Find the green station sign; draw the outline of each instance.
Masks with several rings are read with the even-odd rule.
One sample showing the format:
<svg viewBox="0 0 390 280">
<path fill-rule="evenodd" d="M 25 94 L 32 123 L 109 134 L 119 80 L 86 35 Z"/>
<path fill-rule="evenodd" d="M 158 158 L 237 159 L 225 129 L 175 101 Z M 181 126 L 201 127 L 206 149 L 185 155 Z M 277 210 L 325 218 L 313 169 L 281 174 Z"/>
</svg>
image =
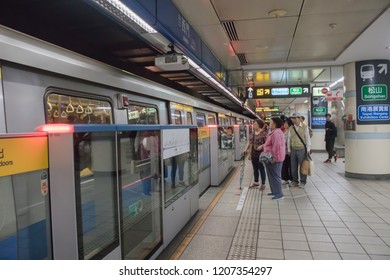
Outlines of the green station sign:
<svg viewBox="0 0 390 280">
<path fill-rule="evenodd" d="M 302 87 L 290 87 L 290 95 L 302 95 L 303 91 Z"/>
<path fill-rule="evenodd" d="M 363 101 L 380 101 L 387 100 L 388 96 L 387 87 L 387 85 L 383 84 L 374 84 L 370 85 L 366 85 L 362 86 L 361 90 L 362 98 Z"/>
<path fill-rule="evenodd" d="M 314 107 L 313 110 L 313 115 L 319 115 L 324 116 L 326 113 L 326 108 L 324 107 Z"/>
</svg>

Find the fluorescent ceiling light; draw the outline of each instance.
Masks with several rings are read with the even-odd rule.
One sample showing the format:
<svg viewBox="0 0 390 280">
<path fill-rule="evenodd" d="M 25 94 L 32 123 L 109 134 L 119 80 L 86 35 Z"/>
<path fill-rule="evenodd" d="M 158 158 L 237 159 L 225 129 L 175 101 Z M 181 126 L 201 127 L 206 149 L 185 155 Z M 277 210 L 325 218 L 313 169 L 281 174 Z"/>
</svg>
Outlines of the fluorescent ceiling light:
<svg viewBox="0 0 390 280">
<path fill-rule="evenodd" d="M 129 26 L 142 34 L 147 33 L 157 33 L 157 31 L 134 12 L 120 1 L 118 0 L 89 0 L 98 5 L 105 10 L 109 12 L 126 25 Z"/>
<path fill-rule="evenodd" d="M 333 83 L 330 85 L 329 84 L 329 88 L 330 88 L 334 87 L 337 83 L 342 82 L 344 81 L 344 77 L 341 78 L 337 80 Z"/>
<path fill-rule="evenodd" d="M 305 100 L 304 103 L 308 103 L 308 100 Z"/>
</svg>

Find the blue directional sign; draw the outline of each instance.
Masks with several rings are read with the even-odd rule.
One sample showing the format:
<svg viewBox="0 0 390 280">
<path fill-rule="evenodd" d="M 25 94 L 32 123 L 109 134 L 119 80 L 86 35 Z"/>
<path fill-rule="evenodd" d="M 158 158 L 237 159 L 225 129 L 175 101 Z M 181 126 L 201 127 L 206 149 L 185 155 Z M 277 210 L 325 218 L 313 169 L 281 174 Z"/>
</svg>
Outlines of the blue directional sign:
<svg viewBox="0 0 390 280">
<path fill-rule="evenodd" d="M 312 124 L 311 122 L 312 128 L 324 128 L 326 122 L 326 118 L 324 117 L 312 117 Z"/>
<path fill-rule="evenodd" d="M 362 105 L 358 106 L 358 119 L 361 121 L 385 121 L 390 120 L 390 106 L 387 104 L 376 104 L 374 105 Z"/>
</svg>

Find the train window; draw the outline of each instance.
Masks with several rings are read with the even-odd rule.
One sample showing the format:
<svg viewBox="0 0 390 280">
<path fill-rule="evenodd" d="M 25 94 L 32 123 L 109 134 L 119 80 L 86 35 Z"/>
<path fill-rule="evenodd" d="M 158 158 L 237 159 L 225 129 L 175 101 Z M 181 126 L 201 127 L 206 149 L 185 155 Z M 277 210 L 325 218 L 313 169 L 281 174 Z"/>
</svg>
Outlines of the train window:
<svg viewBox="0 0 390 280">
<path fill-rule="evenodd" d="M 192 117 L 192 113 L 191 112 L 187 112 L 186 114 L 187 120 L 187 125 L 192 125 L 193 123 Z"/>
<path fill-rule="evenodd" d="M 172 123 L 178 125 L 178 124 L 182 124 L 182 115 L 180 110 L 172 110 L 172 115 L 171 120 L 172 118 Z"/>
<path fill-rule="evenodd" d="M 61 94 L 53 92 L 47 95 L 46 106 L 46 111 L 47 123 L 58 123 L 81 124 L 109 124 L 113 123 L 112 110 L 112 106 L 108 101 L 69 95 Z"/>
<path fill-rule="evenodd" d="M 201 113 L 197 113 L 196 118 L 197 122 L 197 126 L 199 127 L 203 127 L 206 126 L 206 118 L 205 114 Z"/>
<path fill-rule="evenodd" d="M 128 124 L 158 124 L 159 122 L 158 116 L 158 112 L 156 107 L 147 106 L 143 105 L 138 105 L 130 104 L 127 110 L 128 110 Z"/>
<path fill-rule="evenodd" d="M 208 124 L 210 125 L 214 125 L 218 124 L 216 122 L 216 118 L 214 114 L 208 114 Z"/>
</svg>

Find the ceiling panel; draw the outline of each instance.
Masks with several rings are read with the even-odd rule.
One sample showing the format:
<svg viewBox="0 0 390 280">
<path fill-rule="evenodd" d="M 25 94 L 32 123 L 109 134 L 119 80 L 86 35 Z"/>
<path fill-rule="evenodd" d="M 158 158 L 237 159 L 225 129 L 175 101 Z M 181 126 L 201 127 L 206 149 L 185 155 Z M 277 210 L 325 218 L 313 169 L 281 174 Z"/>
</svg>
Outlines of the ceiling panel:
<svg viewBox="0 0 390 280">
<path fill-rule="evenodd" d="M 323 0 L 306 0 L 304 4 L 304 9 L 303 7 L 302 15 L 331 13 L 338 13 L 343 12 L 347 13 L 351 11 L 359 11 L 366 10 L 379 9 L 383 10 L 390 4 L 390 0 L 329 0 L 325 1 Z"/>
<path fill-rule="evenodd" d="M 250 19 L 269 18 L 268 12 L 272 10 L 279 9 L 283 9 L 287 11 L 287 16 L 298 16 L 303 0 L 271 0 L 273 1 L 265 0 L 239 0 L 241 1 L 233 0 L 211 0 L 215 9 L 216 10 L 221 21 L 234 20 L 245 20 Z"/>
<path fill-rule="evenodd" d="M 356 36 L 356 33 L 348 33 L 342 34 L 330 35 L 326 36 L 326 40 L 323 40 L 323 36 L 299 36 L 295 37 L 292 46 L 289 57 L 289 60 L 295 59 L 300 60 L 330 59 L 332 59 L 338 55 L 345 47 L 347 47 Z"/>
<path fill-rule="evenodd" d="M 319 35 L 329 35 L 347 33 L 359 33 L 370 23 L 377 17 L 381 10 L 370 10 L 368 11 L 362 11 L 350 13 L 341 13 L 327 14 L 313 15 L 301 16 L 299 21 L 296 36 Z"/>
<path fill-rule="evenodd" d="M 174 4 L 180 11 L 183 14 L 187 21 L 191 23 L 192 27 L 208 25 L 213 25 L 220 24 L 219 19 L 215 16 L 215 12 L 211 3 L 209 0 L 171 0 Z M 201 16 L 201 20 L 197 19 Z"/>
<path fill-rule="evenodd" d="M 288 37 L 279 37 L 275 38 L 266 38 L 259 40 L 248 40 L 232 41 L 232 45 L 234 49 L 237 53 L 265 52 L 270 51 L 288 51 L 290 47 L 292 38 Z"/>
<path fill-rule="evenodd" d="M 264 63 L 279 62 L 283 62 L 287 60 L 287 58 L 288 52 L 286 51 L 284 52 L 272 52 L 254 53 L 250 53 L 246 54 L 246 57 L 249 64 Z"/>
<path fill-rule="evenodd" d="M 240 40 L 247 40 L 269 38 L 281 37 L 285 37 L 292 38 L 293 34 L 298 18 L 299 17 L 285 17 L 283 18 L 262 19 L 254 20 L 248 20 L 235 22 L 235 26 Z"/>
<path fill-rule="evenodd" d="M 198 34 L 203 38 L 207 40 L 207 46 L 212 50 L 221 50 L 214 54 L 222 63 L 225 68 L 232 69 L 240 69 L 240 64 L 235 52 L 231 46 L 229 41 L 222 26 L 220 25 L 212 25 L 210 26 L 198 26 Z"/>
</svg>

